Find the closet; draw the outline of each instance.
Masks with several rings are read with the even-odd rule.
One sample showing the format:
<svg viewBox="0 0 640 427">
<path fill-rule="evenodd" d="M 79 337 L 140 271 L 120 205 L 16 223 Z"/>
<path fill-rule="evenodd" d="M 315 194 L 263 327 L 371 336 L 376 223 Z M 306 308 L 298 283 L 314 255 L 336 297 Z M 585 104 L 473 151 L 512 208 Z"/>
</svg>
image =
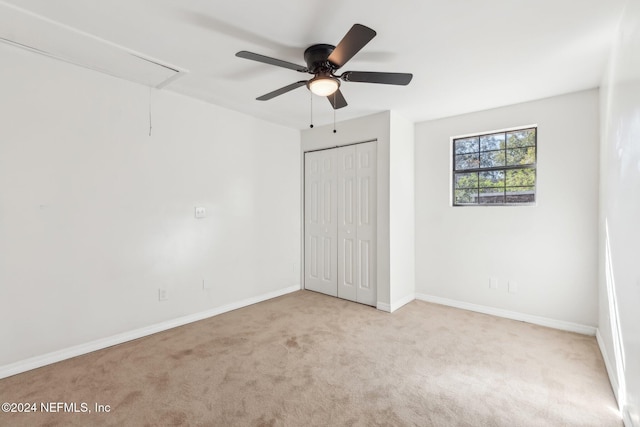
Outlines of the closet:
<svg viewBox="0 0 640 427">
<path fill-rule="evenodd" d="M 374 141 L 305 153 L 304 225 L 305 241 L 305 289 L 311 290 L 369 305 L 376 306 L 376 173 L 377 169 L 376 142 Z"/>
</svg>

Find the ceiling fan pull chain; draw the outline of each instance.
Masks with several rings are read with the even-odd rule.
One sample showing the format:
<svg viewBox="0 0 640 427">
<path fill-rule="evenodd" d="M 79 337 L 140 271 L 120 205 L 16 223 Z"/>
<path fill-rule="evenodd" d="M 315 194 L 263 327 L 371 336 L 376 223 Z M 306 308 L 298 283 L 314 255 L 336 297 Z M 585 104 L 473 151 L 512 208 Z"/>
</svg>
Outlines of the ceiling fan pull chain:
<svg viewBox="0 0 640 427">
<path fill-rule="evenodd" d="M 313 122 L 313 95 L 310 91 L 310 128 L 312 128 L 314 127 Z"/>
<path fill-rule="evenodd" d="M 333 95 L 333 132 L 334 134 L 337 133 L 336 128 L 336 96 L 337 90 Z"/>
</svg>

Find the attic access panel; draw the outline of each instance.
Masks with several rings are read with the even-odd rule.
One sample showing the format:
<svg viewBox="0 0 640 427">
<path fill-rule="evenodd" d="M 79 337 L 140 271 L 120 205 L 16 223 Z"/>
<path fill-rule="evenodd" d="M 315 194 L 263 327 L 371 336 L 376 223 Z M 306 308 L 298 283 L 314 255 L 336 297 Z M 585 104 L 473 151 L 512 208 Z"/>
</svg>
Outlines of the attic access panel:
<svg viewBox="0 0 640 427">
<path fill-rule="evenodd" d="M 118 45 L 20 8 L 0 3 L 0 41 L 4 43 L 126 80 L 157 88 L 163 87 L 187 72 L 186 71 Z"/>
</svg>

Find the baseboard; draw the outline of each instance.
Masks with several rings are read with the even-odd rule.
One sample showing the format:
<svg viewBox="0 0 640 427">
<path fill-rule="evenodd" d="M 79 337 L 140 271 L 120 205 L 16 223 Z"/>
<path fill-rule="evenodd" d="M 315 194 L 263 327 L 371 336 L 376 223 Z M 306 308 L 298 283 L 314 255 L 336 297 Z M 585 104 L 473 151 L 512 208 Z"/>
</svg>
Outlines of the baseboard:
<svg viewBox="0 0 640 427">
<path fill-rule="evenodd" d="M 290 293 L 297 291 L 301 289 L 300 285 L 295 285 L 219 307 L 185 316 L 104 338 L 27 359 L 6 365 L 0 367 L 0 379 L 78 356 L 167 330 L 251 305 Z"/>
<path fill-rule="evenodd" d="M 392 303 L 390 307 L 392 313 L 398 309 L 416 299 L 415 294 L 411 293 L 413 294 L 408 295 L 401 299 Z"/>
<path fill-rule="evenodd" d="M 578 324 L 564 321 L 527 314 L 486 306 L 471 303 L 418 293 L 415 296 L 416 299 L 439 304 L 501 317 L 525 322 L 567 331 L 593 336 L 596 334 L 596 328 L 591 326 Z"/>
<path fill-rule="evenodd" d="M 600 331 L 600 329 L 596 329 L 596 340 L 603 358 L 605 366 L 614 395 L 617 402 L 618 400 L 619 386 L 615 369 L 615 365 L 612 363 L 612 359 L 610 359 L 602 338 Z"/>
<path fill-rule="evenodd" d="M 604 361 L 605 366 L 608 376 L 618 407 L 621 407 L 621 416 L 625 427 L 640 427 L 635 424 L 634 423 L 630 413 L 628 405 L 620 402 L 619 397 L 619 392 L 620 394 L 618 379 L 614 364 L 607 351 L 599 328 L 596 330 L 596 339 Z"/>
<path fill-rule="evenodd" d="M 629 411 L 628 407 L 624 407 L 626 408 L 623 408 L 622 415 L 623 423 L 625 427 L 640 427 L 639 425 L 635 424 L 633 420 Z"/>
<path fill-rule="evenodd" d="M 379 310 L 391 313 L 391 308 L 390 304 L 379 302 L 377 302 L 376 307 Z"/>
</svg>

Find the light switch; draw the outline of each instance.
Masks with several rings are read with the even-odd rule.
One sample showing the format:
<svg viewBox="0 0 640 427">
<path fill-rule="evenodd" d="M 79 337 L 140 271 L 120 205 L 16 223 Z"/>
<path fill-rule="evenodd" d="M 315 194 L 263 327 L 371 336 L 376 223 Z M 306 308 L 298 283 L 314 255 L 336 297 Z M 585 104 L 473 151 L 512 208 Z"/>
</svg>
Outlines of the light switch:
<svg viewBox="0 0 640 427">
<path fill-rule="evenodd" d="M 206 216 L 206 211 L 205 207 L 195 207 L 195 218 L 205 218 Z"/>
</svg>

